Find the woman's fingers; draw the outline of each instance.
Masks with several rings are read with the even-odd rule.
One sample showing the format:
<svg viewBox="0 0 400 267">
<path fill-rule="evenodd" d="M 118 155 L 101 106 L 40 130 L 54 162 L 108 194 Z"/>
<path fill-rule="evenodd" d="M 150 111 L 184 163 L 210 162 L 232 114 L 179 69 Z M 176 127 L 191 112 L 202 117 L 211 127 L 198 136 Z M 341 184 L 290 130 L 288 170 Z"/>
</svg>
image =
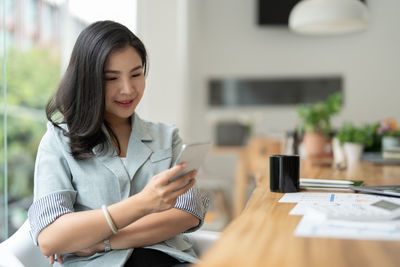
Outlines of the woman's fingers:
<svg viewBox="0 0 400 267">
<path fill-rule="evenodd" d="M 64 264 L 63 263 L 62 255 L 58 254 L 50 256 L 46 256 L 46 258 L 48 258 L 50 262 L 50 265 L 53 265 L 55 261 L 55 260 L 59 262 L 60 264 Z"/>
<path fill-rule="evenodd" d="M 50 262 L 50 265 L 53 265 L 54 263 L 54 256 L 46 256 L 46 258 L 48 258 Z"/>
<path fill-rule="evenodd" d="M 57 254 L 57 261 L 61 264 L 63 264 L 63 260 L 62 256 L 63 255 Z"/>
<path fill-rule="evenodd" d="M 177 198 L 181 195 L 185 193 L 195 184 L 196 180 L 195 178 L 191 178 L 186 185 L 185 185 L 172 193 L 171 192 L 171 197 L 176 199 Z"/>
<path fill-rule="evenodd" d="M 160 173 L 150 180 L 150 181 L 142 191 L 145 197 L 146 198 L 151 200 L 148 202 L 153 204 L 152 210 L 157 212 L 169 209 L 175 205 L 177 197 L 187 191 L 193 186 L 194 182 L 194 178 L 198 171 L 193 170 L 185 174 L 173 181 L 169 181 L 175 176 L 180 174 L 187 166 L 187 164 L 180 164 Z"/>
<path fill-rule="evenodd" d="M 187 163 L 182 163 L 184 164 L 180 164 L 176 165 L 169 169 L 159 174 L 162 174 L 160 178 L 163 184 L 167 184 L 170 183 L 170 180 L 180 173 L 187 167 Z"/>
<path fill-rule="evenodd" d="M 194 178 L 197 173 L 197 171 L 195 170 L 193 170 L 175 180 L 168 185 L 167 188 L 168 191 L 175 191 L 186 185 L 189 181 L 190 180 Z"/>
</svg>

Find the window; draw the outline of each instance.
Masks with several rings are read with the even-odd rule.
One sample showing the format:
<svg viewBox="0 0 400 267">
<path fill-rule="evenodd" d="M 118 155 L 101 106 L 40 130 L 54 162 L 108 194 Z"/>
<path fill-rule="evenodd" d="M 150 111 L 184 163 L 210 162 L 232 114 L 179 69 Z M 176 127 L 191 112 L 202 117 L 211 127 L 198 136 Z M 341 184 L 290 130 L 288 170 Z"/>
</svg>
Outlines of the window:
<svg viewBox="0 0 400 267">
<path fill-rule="evenodd" d="M 74 42 L 78 35 L 87 25 L 96 20 L 112 19 L 123 23 L 129 27 L 133 26 L 132 22 L 136 23 L 136 1 L 128 0 L 117 0 L 113 1 L 101 0 L 5 0 L 0 3 L 0 154 L 0 242 L 17 230 L 27 218 L 27 210 L 32 202 L 35 157 L 39 143 L 46 130 L 46 122 L 45 107 L 49 98 L 57 88 L 60 78 L 69 58 Z"/>
</svg>

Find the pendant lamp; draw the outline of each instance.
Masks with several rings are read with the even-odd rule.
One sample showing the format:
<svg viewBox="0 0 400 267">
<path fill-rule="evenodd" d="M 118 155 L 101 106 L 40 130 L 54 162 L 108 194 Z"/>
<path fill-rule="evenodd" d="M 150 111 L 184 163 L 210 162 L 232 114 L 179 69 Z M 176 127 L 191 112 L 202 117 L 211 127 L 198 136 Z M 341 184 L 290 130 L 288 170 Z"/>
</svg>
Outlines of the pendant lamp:
<svg viewBox="0 0 400 267">
<path fill-rule="evenodd" d="M 331 35 L 355 32 L 365 30 L 368 25 L 369 19 L 369 13 L 367 8 L 360 0 L 302 0 L 293 7 L 289 16 L 289 28 L 293 31 L 300 34 L 315 35 Z"/>
</svg>

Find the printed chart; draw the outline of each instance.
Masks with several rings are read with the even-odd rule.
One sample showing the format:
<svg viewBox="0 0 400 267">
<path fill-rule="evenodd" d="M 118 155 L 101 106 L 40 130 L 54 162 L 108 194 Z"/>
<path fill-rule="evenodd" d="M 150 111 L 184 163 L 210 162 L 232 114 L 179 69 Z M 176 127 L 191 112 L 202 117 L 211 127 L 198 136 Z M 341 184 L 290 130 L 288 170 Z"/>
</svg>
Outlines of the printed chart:
<svg viewBox="0 0 400 267">
<path fill-rule="evenodd" d="M 352 211 L 363 210 L 366 216 L 371 215 L 366 212 L 369 205 L 381 200 L 385 200 L 394 203 L 400 204 L 400 198 L 366 194 L 336 193 L 324 193 L 301 192 L 297 193 L 287 193 L 278 201 L 281 203 L 298 203 L 290 212 L 291 215 L 304 215 L 295 231 L 295 235 L 305 237 L 337 238 L 350 239 L 389 240 L 400 240 L 400 220 L 366 221 L 354 221 L 347 219 L 340 220 L 340 213 L 347 217 Z M 339 215 L 334 219 L 323 217 L 313 211 L 322 209 L 337 212 Z"/>
</svg>

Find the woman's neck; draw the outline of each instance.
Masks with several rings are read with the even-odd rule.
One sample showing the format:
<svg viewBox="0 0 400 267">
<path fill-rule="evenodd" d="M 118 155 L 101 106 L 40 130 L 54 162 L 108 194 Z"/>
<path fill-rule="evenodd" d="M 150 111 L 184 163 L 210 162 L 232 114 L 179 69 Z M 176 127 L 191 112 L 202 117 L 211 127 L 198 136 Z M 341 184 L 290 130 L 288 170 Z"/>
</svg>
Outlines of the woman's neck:
<svg viewBox="0 0 400 267">
<path fill-rule="evenodd" d="M 106 120 L 109 126 L 115 133 L 121 130 L 129 128 L 130 131 L 131 126 L 131 122 L 130 117 L 129 119 L 121 120 Z"/>
<path fill-rule="evenodd" d="M 118 140 L 119 146 L 119 150 L 116 140 L 113 140 L 114 148 L 115 146 L 116 151 L 119 151 L 119 155 L 122 157 L 126 157 L 126 154 L 130 136 L 131 130 L 131 122 L 129 118 L 128 120 L 112 121 L 112 123 L 109 122 L 111 121 L 107 121 L 108 124 L 115 136 Z"/>
</svg>

